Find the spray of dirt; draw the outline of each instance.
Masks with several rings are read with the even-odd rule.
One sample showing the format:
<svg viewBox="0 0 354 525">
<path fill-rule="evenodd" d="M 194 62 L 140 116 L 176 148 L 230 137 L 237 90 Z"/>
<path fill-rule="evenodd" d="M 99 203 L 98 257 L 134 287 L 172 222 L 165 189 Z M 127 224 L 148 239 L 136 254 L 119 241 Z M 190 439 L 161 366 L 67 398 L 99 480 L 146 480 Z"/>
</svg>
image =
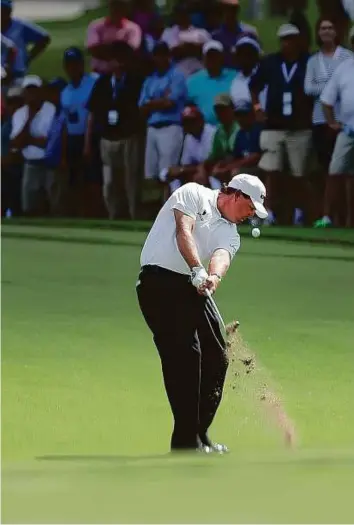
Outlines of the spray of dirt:
<svg viewBox="0 0 354 525">
<path fill-rule="evenodd" d="M 296 446 L 296 436 L 294 424 L 288 416 L 280 399 L 269 385 L 269 380 L 265 371 L 260 365 L 255 355 L 248 347 L 243 340 L 239 330 L 239 323 L 236 321 L 231 323 L 226 327 L 227 331 L 227 344 L 230 361 L 229 384 L 234 391 L 241 380 L 246 384 L 248 391 L 257 404 L 263 409 L 266 417 L 271 423 L 276 425 L 282 433 L 286 446 L 292 448 Z"/>
</svg>

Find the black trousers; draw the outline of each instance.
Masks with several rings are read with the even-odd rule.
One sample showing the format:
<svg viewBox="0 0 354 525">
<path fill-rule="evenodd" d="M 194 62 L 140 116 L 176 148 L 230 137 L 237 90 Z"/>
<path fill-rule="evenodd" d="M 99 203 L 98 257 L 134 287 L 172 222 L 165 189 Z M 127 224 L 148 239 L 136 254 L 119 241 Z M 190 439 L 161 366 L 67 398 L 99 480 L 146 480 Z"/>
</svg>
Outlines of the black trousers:
<svg viewBox="0 0 354 525">
<path fill-rule="evenodd" d="M 171 440 L 171 449 L 195 448 L 201 443 L 208 444 L 207 432 L 213 420 L 221 400 L 228 363 L 226 344 L 220 330 L 218 321 L 209 299 L 198 294 L 196 289 L 191 283 L 189 277 L 155 266 L 144 266 L 140 273 L 137 288 L 137 294 L 141 310 L 148 325 L 153 334 L 154 341 L 160 356 L 165 387 L 174 418 L 174 427 Z"/>
</svg>

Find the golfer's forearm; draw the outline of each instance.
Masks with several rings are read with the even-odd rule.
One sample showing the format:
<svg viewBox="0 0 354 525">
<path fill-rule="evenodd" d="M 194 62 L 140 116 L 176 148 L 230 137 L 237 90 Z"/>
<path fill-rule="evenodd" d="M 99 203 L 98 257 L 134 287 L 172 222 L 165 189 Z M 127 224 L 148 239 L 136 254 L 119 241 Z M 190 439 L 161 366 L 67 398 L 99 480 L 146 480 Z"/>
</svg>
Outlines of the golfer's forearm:
<svg viewBox="0 0 354 525">
<path fill-rule="evenodd" d="M 330 125 L 336 122 L 334 112 L 334 108 L 331 106 L 324 104 L 323 103 L 323 108 L 324 114 L 326 118 L 328 124 Z"/>
<path fill-rule="evenodd" d="M 178 231 L 177 230 L 176 235 L 177 245 L 181 254 L 188 265 L 190 269 L 197 267 L 202 266 L 195 241 L 192 233 L 186 229 L 182 229 Z"/>
<path fill-rule="evenodd" d="M 209 275 L 216 274 L 221 277 L 225 276 L 229 268 L 230 264 L 230 256 L 229 252 L 224 249 L 217 249 L 213 254 L 209 264 L 208 273 Z"/>
</svg>

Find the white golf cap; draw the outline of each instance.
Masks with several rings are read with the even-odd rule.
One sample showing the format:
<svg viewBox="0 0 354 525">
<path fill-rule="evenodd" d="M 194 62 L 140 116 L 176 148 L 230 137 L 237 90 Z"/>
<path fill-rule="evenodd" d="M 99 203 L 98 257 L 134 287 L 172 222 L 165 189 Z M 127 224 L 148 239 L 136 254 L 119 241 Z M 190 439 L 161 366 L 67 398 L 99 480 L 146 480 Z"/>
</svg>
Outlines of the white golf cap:
<svg viewBox="0 0 354 525">
<path fill-rule="evenodd" d="M 43 83 L 40 77 L 36 75 L 29 75 L 25 77 L 23 81 L 22 86 L 24 88 L 32 86 L 35 87 L 40 87 L 44 84 Z"/>
<path fill-rule="evenodd" d="M 244 45 L 249 45 L 255 48 L 259 53 L 262 51 L 259 42 L 254 38 L 248 36 L 244 36 L 240 38 L 239 38 L 236 43 L 234 47 L 233 45 L 233 50 L 235 50 L 239 47 L 243 46 Z"/>
<path fill-rule="evenodd" d="M 224 48 L 221 42 L 215 40 L 211 40 L 207 42 L 203 45 L 202 53 L 204 55 L 210 51 L 212 50 L 217 51 L 221 53 L 224 51 Z"/>
<path fill-rule="evenodd" d="M 268 216 L 268 212 L 264 206 L 264 201 L 266 194 L 266 189 L 264 185 L 258 177 L 248 174 L 240 174 L 233 177 L 227 187 L 240 191 L 251 198 L 253 204 L 256 210 L 256 214 L 259 218 L 264 219 Z"/>
<path fill-rule="evenodd" d="M 277 34 L 278 38 L 283 38 L 291 36 L 296 36 L 300 34 L 299 30 L 295 25 L 291 24 L 282 24 L 279 28 Z"/>
</svg>

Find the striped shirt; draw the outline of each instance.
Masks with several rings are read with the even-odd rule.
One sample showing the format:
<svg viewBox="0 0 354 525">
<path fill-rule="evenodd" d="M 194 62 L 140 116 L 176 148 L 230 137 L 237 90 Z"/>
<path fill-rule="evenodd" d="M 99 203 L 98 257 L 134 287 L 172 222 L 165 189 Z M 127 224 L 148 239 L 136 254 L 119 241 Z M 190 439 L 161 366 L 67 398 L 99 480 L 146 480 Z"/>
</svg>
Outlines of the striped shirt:
<svg viewBox="0 0 354 525">
<path fill-rule="evenodd" d="M 351 51 L 340 46 L 338 46 L 333 56 L 329 57 L 325 55 L 320 51 L 311 56 L 308 62 L 304 85 L 305 93 L 315 98 L 312 121 L 314 125 L 324 124 L 326 121 L 323 111 L 320 99 L 321 94 L 334 72 L 341 63 L 349 58 L 354 56 Z M 338 115 L 338 104 L 335 109 L 335 114 Z"/>
</svg>

